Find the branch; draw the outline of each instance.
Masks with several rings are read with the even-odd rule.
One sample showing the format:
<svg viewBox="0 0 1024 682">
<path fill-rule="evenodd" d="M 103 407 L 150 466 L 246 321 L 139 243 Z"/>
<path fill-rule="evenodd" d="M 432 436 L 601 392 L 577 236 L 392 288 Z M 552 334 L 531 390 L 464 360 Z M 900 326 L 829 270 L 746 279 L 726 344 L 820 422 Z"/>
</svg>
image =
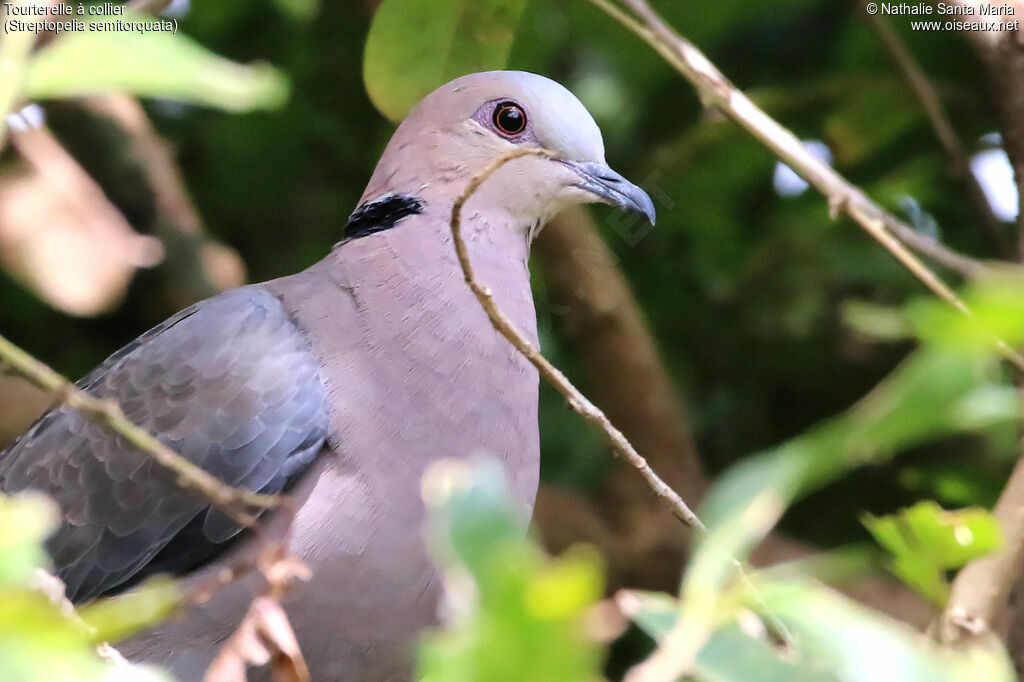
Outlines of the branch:
<svg viewBox="0 0 1024 682">
<path fill-rule="evenodd" d="M 986 70 L 991 92 L 991 101 L 1000 119 L 1000 129 L 1004 147 L 1014 169 L 1018 194 L 1024 198 L 1024 45 L 1020 41 L 1020 33 L 1007 31 L 965 31 Z M 942 0 L 942 4 L 959 8 L 971 7 L 975 15 L 980 14 L 983 3 L 978 0 Z M 1024 257 L 1024 211 L 1020 211 L 1017 218 L 1018 236 L 1018 257 Z M 1017 0 L 1013 2 L 1016 17 L 1024 12 L 1024 3 Z"/>
<path fill-rule="evenodd" d="M 213 239 L 206 230 L 189 194 L 171 148 L 155 131 L 142 106 L 135 98 L 121 94 L 105 94 L 82 99 L 75 104 L 52 104 L 47 107 L 47 117 L 59 136 L 66 139 L 69 146 L 88 166 L 88 170 L 107 193 L 112 203 L 124 210 L 140 196 L 153 196 L 153 201 L 144 212 L 133 206 L 131 212 L 135 226 L 140 232 L 158 237 L 165 244 L 165 258 L 155 272 L 162 280 L 163 299 L 168 309 L 176 311 L 196 301 L 245 284 L 245 266 L 235 250 Z M 96 117 L 112 129 L 103 140 L 116 149 L 116 160 L 105 163 L 89 155 L 89 146 L 95 142 L 96 133 L 90 123 Z"/>
<path fill-rule="evenodd" d="M 1000 257 L 1010 260 L 1013 256 L 1013 248 L 1007 239 L 1001 224 L 995 216 L 980 184 L 970 167 L 970 156 L 956 133 L 928 76 L 895 29 L 878 14 L 865 13 L 883 45 L 889 52 L 910 88 L 919 101 L 938 139 L 950 161 L 954 173 L 964 184 L 969 197 L 981 219 L 982 232 L 990 245 Z"/>
<path fill-rule="evenodd" d="M 94 398 L 78 388 L 59 374 L 0 335 L 0 366 L 9 366 L 39 387 L 60 397 L 61 401 L 87 418 L 119 435 L 163 466 L 178 474 L 180 485 L 198 492 L 244 527 L 254 527 L 256 520 L 253 509 L 280 506 L 283 500 L 280 496 L 260 494 L 228 486 L 204 470 L 180 456 L 143 429 L 128 421 L 117 402 Z"/>
<path fill-rule="evenodd" d="M 1009 481 L 998 501 L 993 513 L 1004 535 L 1004 547 L 994 555 L 973 561 L 958 573 L 953 583 L 951 595 L 940 621 L 937 636 L 943 643 L 955 643 L 974 637 L 987 635 L 993 631 L 993 626 L 1009 606 L 1008 596 L 1024 565 L 1024 456 L 1017 463 Z"/>
<path fill-rule="evenodd" d="M 266 582 L 262 594 L 252 600 L 244 617 L 210 664 L 204 674 L 203 682 L 238 682 L 246 680 L 246 667 L 269 665 L 273 680 L 287 680 L 291 682 L 310 682 L 310 674 L 295 634 L 281 602 L 294 581 L 308 581 L 312 575 L 309 568 L 296 558 L 289 555 L 284 544 L 271 544 L 262 548 L 257 559 L 257 565 Z"/>
<path fill-rule="evenodd" d="M 535 148 L 517 148 L 496 158 L 474 177 L 454 202 L 450 224 L 457 257 L 467 283 L 497 330 L 525 357 L 537 368 L 540 374 L 564 396 L 572 409 L 602 430 L 615 451 L 637 469 L 657 496 L 666 500 L 675 516 L 691 528 L 704 530 L 704 525 L 678 494 L 660 478 L 620 431 L 608 419 L 605 414 L 574 386 L 561 371 L 549 362 L 522 334 L 495 304 L 490 289 L 477 282 L 461 230 L 461 211 L 466 202 L 485 180 L 507 162 L 524 156 L 556 157 L 550 150 Z"/>
<path fill-rule="evenodd" d="M 971 316 L 971 311 L 955 292 L 909 250 L 908 245 L 938 262 L 970 278 L 983 273 L 987 268 L 983 263 L 952 251 L 937 241 L 917 232 L 885 211 L 823 161 L 810 154 L 795 135 L 769 116 L 740 91 L 691 43 L 674 32 L 644 0 L 623 0 L 643 22 L 630 16 L 607 0 L 589 0 L 647 42 L 687 79 L 695 87 L 704 106 L 717 108 L 739 124 L 827 198 L 831 217 L 844 212 L 859 224 L 931 291 L 964 314 Z M 996 339 L 996 346 L 1005 358 L 1024 373 L 1024 357 L 1001 340 Z"/>
<path fill-rule="evenodd" d="M 987 269 L 983 263 L 954 251 L 896 219 L 872 202 L 863 192 L 847 181 L 831 167 L 808 152 L 796 136 L 770 117 L 732 84 L 694 45 L 677 34 L 652 10 L 645 0 L 624 0 L 644 22 L 638 21 L 607 0 L 589 0 L 653 47 L 695 87 L 705 107 L 719 109 L 748 131 L 827 198 L 832 217 L 844 211 L 878 241 L 934 293 L 957 307 L 963 306 L 955 294 L 910 252 L 906 250 L 905 244 L 966 277 L 975 277 Z"/>
<path fill-rule="evenodd" d="M 613 253 L 603 241 L 590 211 L 582 205 L 565 210 L 545 226 L 531 247 L 531 259 L 543 271 L 551 321 L 576 358 L 588 385 L 578 384 L 644 457 L 661 478 L 693 506 L 709 486 L 690 430 L 688 415 L 676 392 L 655 341 L 632 290 Z M 679 522 L 626 461 L 619 457 L 598 488 L 584 495 L 546 484 L 538 492 L 533 519 L 549 551 L 558 554 L 582 540 L 598 547 L 606 561 L 608 592 L 625 587 L 671 591 L 677 589 L 679 576 L 689 551 L 688 534 L 679 532 Z"/>
</svg>

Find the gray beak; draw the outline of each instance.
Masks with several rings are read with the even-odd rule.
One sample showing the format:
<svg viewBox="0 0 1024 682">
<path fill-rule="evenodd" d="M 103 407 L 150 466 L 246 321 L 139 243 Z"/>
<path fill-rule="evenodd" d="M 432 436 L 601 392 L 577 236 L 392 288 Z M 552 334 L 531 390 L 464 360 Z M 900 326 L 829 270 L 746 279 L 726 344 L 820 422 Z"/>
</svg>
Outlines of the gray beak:
<svg viewBox="0 0 1024 682">
<path fill-rule="evenodd" d="M 656 213 L 654 205 L 648 194 L 638 186 L 630 182 L 606 164 L 598 162 L 564 162 L 580 176 L 581 180 L 576 186 L 593 194 L 603 202 L 618 207 L 623 210 L 643 216 L 653 225 L 656 219 Z"/>
</svg>

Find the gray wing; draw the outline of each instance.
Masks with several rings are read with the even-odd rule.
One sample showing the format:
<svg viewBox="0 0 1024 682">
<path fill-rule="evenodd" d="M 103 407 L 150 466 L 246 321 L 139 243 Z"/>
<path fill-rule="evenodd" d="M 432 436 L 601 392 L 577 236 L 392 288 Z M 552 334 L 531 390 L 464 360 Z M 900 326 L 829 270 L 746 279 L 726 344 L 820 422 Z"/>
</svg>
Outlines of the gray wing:
<svg viewBox="0 0 1024 682">
<path fill-rule="evenodd" d="M 128 419 L 157 436 L 159 440 L 230 485 L 268 493 L 278 492 L 314 459 L 325 441 L 329 408 L 317 361 L 304 336 L 289 318 L 277 298 L 258 285 L 230 291 L 186 309 L 117 352 L 77 384 L 91 395 L 118 401 Z M 63 513 L 63 523 L 47 543 L 58 575 L 66 582 L 69 597 L 78 602 L 121 588 L 157 571 L 186 571 L 219 552 L 242 529 L 196 494 L 182 489 L 173 474 L 119 437 L 66 407 L 58 407 L 41 417 L 33 427 L 0 456 L 0 491 L 11 493 L 26 489 L 39 489 L 55 498 Z"/>
</svg>

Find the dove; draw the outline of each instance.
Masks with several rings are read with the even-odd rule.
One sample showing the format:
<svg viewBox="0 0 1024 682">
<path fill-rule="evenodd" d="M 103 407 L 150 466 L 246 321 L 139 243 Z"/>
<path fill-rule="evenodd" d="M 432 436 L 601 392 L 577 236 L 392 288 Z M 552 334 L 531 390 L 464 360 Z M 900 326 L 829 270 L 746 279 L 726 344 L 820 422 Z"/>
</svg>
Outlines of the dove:
<svg viewBox="0 0 1024 682">
<path fill-rule="evenodd" d="M 311 577 L 288 592 L 283 603 L 314 681 L 381 682 L 410 679 L 419 633 L 438 621 L 440 582 L 422 534 L 426 513 L 419 486 L 426 467 L 440 459 L 489 453 L 499 460 L 523 509 L 532 509 L 539 477 L 538 372 L 494 327 L 467 285 L 456 257 L 450 226 L 453 204 L 472 179 L 499 156 L 519 147 L 545 148 L 552 156 L 522 156 L 503 165 L 474 192 L 462 209 L 462 233 L 478 280 L 489 288 L 498 307 L 534 345 L 538 341 L 528 262 L 531 241 L 550 218 L 569 205 L 601 201 L 655 222 L 650 196 L 606 164 L 601 131 L 582 103 L 562 85 L 540 75 L 511 70 L 470 74 L 445 84 L 424 98 L 397 128 L 335 246 L 325 258 L 299 273 L 225 292 L 187 308 L 120 349 L 76 384 L 93 397 L 117 401 L 127 418 L 228 485 L 265 493 L 285 493 L 295 502 L 287 550 L 310 569 Z M 159 572 L 180 575 L 186 587 L 216 578 L 225 567 L 254 561 L 259 539 L 177 480 L 176 476 L 133 446 L 65 405 L 46 413 L 0 457 L 0 490 L 8 494 L 33 488 L 51 496 L 61 508 L 61 524 L 46 544 L 54 568 L 75 603 L 118 593 Z M 264 579 L 254 570 L 214 592 L 207 602 L 118 645 L 128 658 L 164 666 L 183 682 L 197 681 L 239 624 Z M 271 536 L 288 522 L 283 512 L 268 510 L 263 519 Z M 250 679 L 266 679 L 266 668 L 251 671 Z"/>
</svg>

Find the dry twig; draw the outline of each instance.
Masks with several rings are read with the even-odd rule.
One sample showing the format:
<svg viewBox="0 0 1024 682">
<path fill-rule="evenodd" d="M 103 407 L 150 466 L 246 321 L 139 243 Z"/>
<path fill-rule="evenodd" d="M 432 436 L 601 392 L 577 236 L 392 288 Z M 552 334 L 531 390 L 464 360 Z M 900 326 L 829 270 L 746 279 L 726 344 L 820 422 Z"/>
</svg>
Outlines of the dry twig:
<svg viewBox="0 0 1024 682">
<path fill-rule="evenodd" d="M 564 396 L 573 410 L 600 428 L 607 437 L 615 452 L 624 458 L 640 472 L 656 495 L 666 500 L 675 515 L 689 527 L 704 530 L 703 524 L 677 493 L 660 478 L 620 431 L 609 421 L 605 414 L 574 386 L 563 373 L 546 359 L 522 334 L 495 304 L 490 289 L 477 281 L 461 231 L 461 210 L 466 202 L 485 180 L 507 162 L 524 156 L 556 157 L 552 151 L 538 148 L 517 148 L 498 157 L 473 178 L 454 203 L 450 223 L 456 253 L 466 281 L 490 319 L 496 330 L 536 367 L 542 376 Z"/>
<path fill-rule="evenodd" d="M 934 293 L 960 309 L 964 306 L 954 292 L 908 250 L 909 246 L 946 267 L 968 277 L 975 277 L 986 269 L 983 263 L 953 251 L 935 240 L 918 232 L 882 209 L 828 165 L 807 151 L 796 136 L 769 116 L 740 91 L 691 43 L 674 32 L 644 0 L 624 0 L 642 21 L 631 16 L 608 0 L 589 0 L 653 47 L 695 87 L 704 107 L 717 108 L 744 128 L 826 197 L 832 217 L 844 212 L 856 221 Z"/>
<path fill-rule="evenodd" d="M 608 0 L 589 0 L 647 42 L 693 85 L 705 107 L 718 109 L 745 129 L 827 198 L 831 216 L 847 213 L 932 292 L 966 315 L 973 314 L 961 298 L 910 250 L 909 246 L 967 277 L 975 277 L 987 269 L 983 263 L 953 251 L 935 240 L 917 232 L 885 211 L 827 164 L 808 152 L 796 136 L 769 116 L 732 84 L 702 52 L 667 25 L 645 0 L 624 0 L 639 19 L 631 16 Z M 1024 372 L 1024 357 L 997 338 L 996 344 L 1003 356 L 1020 370 Z"/>
<path fill-rule="evenodd" d="M 294 580 L 308 580 L 311 576 L 309 568 L 299 560 L 286 554 L 285 545 L 273 543 L 265 546 L 260 553 L 258 565 L 267 582 L 265 593 L 252 601 L 246 614 L 236 630 L 226 642 L 204 675 L 203 682 L 247 682 L 246 667 L 269 665 L 273 679 L 279 682 L 310 682 L 310 675 L 296 637 L 280 601 Z"/>
<path fill-rule="evenodd" d="M 204 470 L 180 456 L 143 429 L 130 422 L 116 402 L 97 399 L 82 391 L 41 361 L 37 360 L 2 336 L 0 336 L 0 360 L 9 364 L 11 368 L 39 387 L 57 396 L 70 407 L 78 411 L 84 416 L 119 435 L 163 466 L 178 474 L 180 484 L 201 494 L 236 521 L 246 527 L 252 527 L 256 521 L 254 510 L 279 506 L 282 498 L 278 496 L 260 494 L 228 486 Z"/>
<path fill-rule="evenodd" d="M 891 24 L 878 14 L 865 13 L 869 22 L 877 33 L 882 44 L 888 51 L 920 104 L 948 158 L 955 176 L 963 182 L 968 194 L 981 220 L 982 233 L 991 246 L 1001 258 L 1011 259 L 1014 253 L 1001 224 L 995 216 L 980 184 L 970 167 L 970 157 L 954 128 L 935 89 L 924 70 Z"/>
</svg>

